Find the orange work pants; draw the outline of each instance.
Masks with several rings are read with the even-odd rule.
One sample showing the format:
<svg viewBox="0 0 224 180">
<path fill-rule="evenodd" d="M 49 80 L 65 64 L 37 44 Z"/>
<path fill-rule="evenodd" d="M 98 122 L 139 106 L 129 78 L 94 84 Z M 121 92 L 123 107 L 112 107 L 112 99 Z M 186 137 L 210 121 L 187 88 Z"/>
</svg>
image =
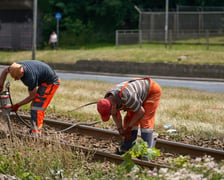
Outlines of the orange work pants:
<svg viewBox="0 0 224 180">
<path fill-rule="evenodd" d="M 134 126 L 138 127 L 140 123 L 140 128 L 143 129 L 152 129 L 154 128 L 154 124 L 156 111 L 158 107 L 162 92 L 161 88 L 160 87 L 157 83 L 152 80 L 150 80 L 151 84 L 150 85 L 150 89 L 147 97 L 143 103 L 143 105 L 142 105 L 145 110 L 145 113 L 142 119 Z M 134 115 L 135 112 L 127 110 L 127 113 L 124 119 L 124 127 L 128 126 L 127 125 L 131 120 Z"/>
<path fill-rule="evenodd" d="M 41 129 L 43 126 L 43 122 L 46 108 L 47 108 L 53 97 L 60 84 L 60 79 L 56 82 L 58 83 L 50 84 L 42 83 L 39 87 L 36 94 L 36 98 L 33 101 L 31 105 L 31 116 L 32 132 L 37 133 L 41 133 Z"/>
</svg>

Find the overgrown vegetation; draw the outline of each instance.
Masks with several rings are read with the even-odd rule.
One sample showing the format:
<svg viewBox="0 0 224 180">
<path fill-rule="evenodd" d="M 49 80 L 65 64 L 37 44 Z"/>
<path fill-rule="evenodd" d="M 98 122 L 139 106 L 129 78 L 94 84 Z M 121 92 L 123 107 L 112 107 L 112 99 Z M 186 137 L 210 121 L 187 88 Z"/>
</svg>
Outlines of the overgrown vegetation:
<svg viewBox="0 0 224 180">
<path fill-rule="evenodd" d="M 87 158 L 80 152 L 75 152 L 68 149 L 50 144 L 46 146 L 37 141 L 32 142 L 28 141 L 24 142 L 18 139 L 12 141 L 5 139 L 1 141 L 0 152 L 0 173 L 14 175 L 23 179 L 45 179 L 49 176 L 49 179 L 63 178 L 82 179 L 162 179 L 170 179 L 178 177 L 217 179 L 222 180 L 224 172 L 224 161 L 218 164 L 208 157 L 200 158 L 193 160 L 187 157 L 182 157 L 173 160 L 169 159 L 167 163 L 177 168 L 171 169 L 150 170 L 138 168 L 130 161 L 130 157 L 137 157 L 140 155 L 150 155 L 149 159 L 158 157 L 158 152 L 155 151 L 154 155 L 148 154 L 148 149 L 142 144 L 133 148 L 125 157 L 128 163 L 121 165 L 117 165 L 106 162 L 92 162 L 90 154 Z M 211 138 L 212 136 L 223 137 L 223 133 L 224 125 L 222 120 L 224 115 L 222 110 L 217 113 L 213 108 L 223 108 L 223 93 L 212 93 L 180 88 L 163 87 L 163 94 L 157 114 L 155 131 L 160 132 L 165 132 L 164 124 L 170 122 L 177 131 L 176 136 L 183 134 L 188 135 L 192 134 L 196 137 L 206 137 Z M 100 118 L 96 110 L 95 104 L 76 111 L 72 110 L 86 103 L 95 101 L 100 98 L 102 98 L 104 93 L 114 85 L 114 84 L 97 81 L 71 80 L 73 81 L 63 81 L 46 113 L 46 117 L 66 117 L 74 122 L 77 121 L 82 122 L 99 120 Z M 26 89 L 20 81 L 14 81 L 9 77 L 11 84 L 11 95 L 14 103 L 27 95 Z M 114 127 L 112 120 L 107 122 L 98 124 L 98 126 L 103 128 Z M 29 111 L 29 105 L 21 107 L 20 111 Z"/>
<path fill-rule="evenodd" d="M 140 138 L 137 138 L 133 147 L 126 152 L 125 153 L 123 156 L 124 161 L 122 162 L 121 166 L 125 168 L 128 173 L 129 171 L 129 173 L 134 169 L 142 169 L 136 165 L 135 164 L 132 160 L 132 158 L 137 158 L 147 160 L 152 160 L 156 159 L 156 157 L 160 156 L 160 151 L 158 149 L 154 148 L 148 148 L 148 147 L 147 143 Z"/>
<path fill-rule="evenodd" d="M 179 158 L 167 160 L 167 163 L 174 167 L 172 168 L 163 168 L 150 170 L 146 168 L 141 168 L 131 163 L 130 156 L 125 160 L 126 164 L 117 165 L 107 162 L 98 162 L 92 161 L 92 155 L 86 156 L 81 152 L 77 151 L 73 151 L 70 149 L 66 149 L 62 146 L 53 144 L 44 145 L 37 140 L 29 140 L 25 141 L 15 138 L 12 143 L 11 139 L 5 139 L 0 141 L 0 175 L 3 174 L 13 176 L 23 180 L 58 179 L 81 179 L 85 180 L 90 179 L 140 179 L 140 180 L 147 179 L 158 180 L 162 179 L 171 180 L 176 178 L 179 179 L 201 179 L 205 178 L 209 179 L 220 180 L 224 179 L 224 161 L 217 163 L 211 157 L 207 157 L 192 159 L 186 156 L 187 157 L 180 156 Z"/>
</svg>

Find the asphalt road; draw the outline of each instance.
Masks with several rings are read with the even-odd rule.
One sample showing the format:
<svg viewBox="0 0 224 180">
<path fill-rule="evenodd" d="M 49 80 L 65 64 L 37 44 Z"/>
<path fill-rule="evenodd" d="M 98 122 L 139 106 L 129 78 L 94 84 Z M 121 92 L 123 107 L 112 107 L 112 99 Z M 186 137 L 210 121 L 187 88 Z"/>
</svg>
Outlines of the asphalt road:
<svg viewBox="0 0 224 180">
<path fill-rule="evenodd" d="M 224 92 L 224 81 L 208 79 L 187 79 L 181 78 L 183 79 L 173 77 L 168 79 L 167 77 L 150 77 L 162 86 L 177 87 L 187 88 L 199 90 L 203 91 L 216 92 Z M 136 76 L 113 75 L 105 74 L 99 74 L 73 73 L 69 73 L 58 71 L 57 70 L 57 74 L 61 77 L 62 80 L 69 80 L 73 79 L 82 80 L 96 80 L 109 82 L 114 83 L 118 83 L 124 81 L 130 80 L 131 78 L 135 78 Z"/>
</svg>

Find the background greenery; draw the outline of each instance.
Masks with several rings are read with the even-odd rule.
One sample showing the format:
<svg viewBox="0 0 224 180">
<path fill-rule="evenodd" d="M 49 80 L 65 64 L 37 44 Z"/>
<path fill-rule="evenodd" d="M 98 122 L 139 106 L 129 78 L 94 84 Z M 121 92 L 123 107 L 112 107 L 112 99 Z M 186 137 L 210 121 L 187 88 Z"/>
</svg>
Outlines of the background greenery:
<svg viewBox="0 0 224 180">
<path fill-rule="evenodd" d="M 60 21 L 60 45 L 73 46 L 77 46 L 85 44 L 96 43 L 114 43 L 115 31 L 117 29 L 137 29 L 138 25 L 138 13 L 134 7 L 135 5 L 140 8 L 146 10 L 154 10 L 152 11 L 160 10 L 164 11 L 165 7 L 165 0 L 162 1 L 154 0 L 147 1 L 145 0 L 83 0 L 38 0 L 38 8 L 40 13 L 41 21 L 41 27 L 45 43 L 42 44 L 42 46 L 47 43 L 49 36 L 52 31 L 56 31 L 56 22 L 55 15 L 58 11 L 62 14 L 62 18 Z M 176 5 L 191 6 L 209 6 L 216 7 L 224 6 L 224 1 L 216 0 L 169 0 L 169 10 L 176 9 Z"/>
<path fill-rule="evenodd" d="M 49 63 L 74 63 L 79 60 L 95 60 L 114 61 L 137 62 L 145 62 L 150 63 L 154 62 L 161 63 L 167 63 L 190 64 L 223 64 L 224 54 L 224 46 L 211 46 L 208 51 L 205 45 L 173 45 L 171 49 L 167 48 L 163 45 L 159 44 L 155 45 L 151 44 L 149 45 L 144 45 L 140 48 L 138 45 L 118 46 L 101 46 L 103 47 L 95 46 L 83 46 L 78 49 L 71 49 L 59 48 L 56 50 L 51 50 L 47 49 L 41 50 L 37 50 L 36 55 L 36 59 Z M 0 59 L 1 63 L 11 64 L 13 62 L 32 58 L 32 51 L 0 51 Z M 178 57 L 182 56 L 187 54 L 187 58 L 183 60 L 178 60 Z"/>
</svg>

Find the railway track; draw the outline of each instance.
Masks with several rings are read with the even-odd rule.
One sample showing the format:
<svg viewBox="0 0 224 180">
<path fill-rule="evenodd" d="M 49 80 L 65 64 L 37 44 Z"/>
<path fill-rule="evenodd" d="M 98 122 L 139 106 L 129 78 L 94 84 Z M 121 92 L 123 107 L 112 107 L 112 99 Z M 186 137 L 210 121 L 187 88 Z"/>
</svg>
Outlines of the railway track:
<svg viewBox="0 0 224 180">
<path fill-rule="evenodd" d="M 92 136 L 99 139 L 111 139 L 115 140 L 119 142 L 121 138 L 117 132 L 111 130 L 93 127 L 89 125 L 82 123 L 78 123 L 76 124 L 68 122 L 64 122 L 56 120 L 48 119 L 44 119 L 44 125 L 54 129 L 53 134 L 56 131 L 62 133 L 67 133 L 69 134 L 74 133 L 78 133 L 82 135 Z M 178 155 L 189 155 L 192 157 L 197 157 L 207 155 L 213 156 L 217 161 L 224 160 L 224 151 L 208 148 L 185 144 L 176 142 L 168 141 L 161 139 L 157 139 L 156 148 L 160 149 L 160 151 L 166 153 L 170 153 Z M 88 147 L 73 145 L 65 141 L 57 141 L 48 139 L 43 137 L 44 138 L 37 138 L 44 143 L 59 143 L 63 146 L 68 147 L 73 150 L 80 151 L 88 154 L 90 153 L 94 155 L 92 159 L 103 160 L 107 160 L 116 163 L 120 164 L 123 160 L 122 156 L 116 155 L 115 153 L 111 153 L 88 148 Z M 166 167 L 170 168 L 172 167 L 159 163 L 140 160 L 134 158 L 133 161 L 136 164 L 147 167 L 151 169 L 156 168 Z M 30 116 L 24 115 L 19 115 L 23 120 L 28 121 L 30 120 Z M 28 137 L 23 134 L 19 133 L 15 133 L 18 137 L 23 138 Z M 12 113 L 10 117 L 13 120 L 18 119 L 17 115 Z M 33 138 L 32 136 L 28 138 Z M 17 122 L 21 121 L 14 121 Z"/>
<path fill-rule="evenodd" d="M 60 139 L 60 135 L 56 137 L 55 134 L 62 134 L 61 133 L 61 128 L 64 127 L 63 122 L 54 120 L 45 119 L 45 125 L 47 126 L 51 126 L 49 131 L 52 131 L 52 127 L 58 130 L 57 131 L 57 133 L 56 133 L 55 129 L 53 132 L 48 132 L 41 137 L 33 137 L 24 133 L 24 128 L 22 128 L 18 131 L 15 129 L 19 127 L 18 126 L 14 128 L 14 130 L 13 135 L 21 139 L 31 141 L 44 143 L 47 147 L 48 144 L 55 144 L 59 145 L 63 147 L 63 149 L 67 148 L 76 152 L 80 152 L 86 154 L 86 156 L 91 156 L 93 160 L 99 160 L 104 161 L 106 160 L 117 164 L 121 164 L 124 160 L 123 157 L 114 153 L 107 152 L 98 150 L 96 148 L 92 148 L 75 145 L 61 138 Z M 132 161 L 136 164 L 140 166 L 150 168 L 148 169 L 161 168 L 173 168 L 169 166 L 159 163 L 146 161 L 135 158 L 132 158 Z M 21 121 L 17 121 L 17 118 L 15 114 L 11 114 L 11 124 L 15 123 L 13 122 L 21 123 Z M 30 117 L 25 115 L 20 115 L 23 119 L 25 121 L 30 119 Z M 74 128 L 72 131 L 72 129 L 67 132 L 76 134 L 78 132 L 74 132 Z M 62 126 L 58 125 L 58 121 L 61 125 L 62 123 Z"/>
<path fill-rule="evenodd" d="M 30 136 L 25 135 L 20 133 L 16 133 L 15 135 L 20 138 L 27 139 L 38 140 L 36 141 L 41 142 L 47 145 L 48 144 L 59 144 L 65 149 L 67 148 L 71 150 L 81 152 L 87 155 L 87 156 L 92 155 L 92 159 L 94 160 L 109 161 L 117 164 L 121 164 L 124 160 L 123 160 L 122 156 L 112 153 L 110 153 L 88 148 L 75 145 L 68 144 L 63 142 L 51 140 L 48 140 L 42 137 L 38 138 Z M 165 165 L 157 163 L 150 162 L 148 161 L 144 161 L 139 159 L 133 158 L 132 161 L 136 164 L 140 166 L 150 168 L 148 169 L 161 168 L 172 168 L 172 167 Z"/>
<path fill-rule="evenodd" d="M 209 155 L 213 157 L 217 160 L 219 161 L 224 159 L 224 151 L 215 149 L 186 144 L 177 142 L 169 141 L 161 139 L 157 139 L 156 148 L 160 149 L 161 151 L 166 152 L 182 155 L 189 155 L 192 157 L 198 157 L 206 155 Z M 117 140 L 118 141 L 120 140 L 120 136 L 117 132 L 110 130 L 98 128 L 87 125 L 84 123 L 77 123 L 77 124 L 55 120 L 49 119 L 45 119 L 44 122 L 45 124 L 58 130 L 59 131 L 65 131 L 69 133 L 77 132 L 83 135 L 93 136 L 97 138 L 103 138 L 108 139 L 113 138 Z M 20 115 L 23 119 L 30 120 L 30 116 L 24 115 Z M 15 118 L 15 114 L 11 116 Z"/>
</svg>

